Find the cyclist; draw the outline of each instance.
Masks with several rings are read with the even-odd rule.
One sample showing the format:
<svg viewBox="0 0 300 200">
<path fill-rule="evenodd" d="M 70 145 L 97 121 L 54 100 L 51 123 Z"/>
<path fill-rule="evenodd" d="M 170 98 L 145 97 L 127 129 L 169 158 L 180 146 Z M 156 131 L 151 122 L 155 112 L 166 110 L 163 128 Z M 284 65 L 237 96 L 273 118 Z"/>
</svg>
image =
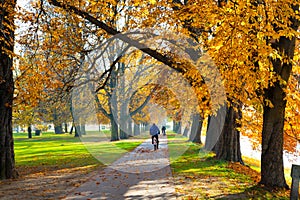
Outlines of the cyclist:
<svg viewBox="0 0 300 200">
<path fill-rule="evenodd" d="M 159 141 L 158 138 L 158 134 L 160 134 L 160 130 L 159 129 L 154 122 L 153 124 L 150 128 L 150 134 L 152 137 L 152 145 L 154 142 L 154 138 L 156 138 L 157 144 L 157 150 L 158 148 Z"/>
</svg>

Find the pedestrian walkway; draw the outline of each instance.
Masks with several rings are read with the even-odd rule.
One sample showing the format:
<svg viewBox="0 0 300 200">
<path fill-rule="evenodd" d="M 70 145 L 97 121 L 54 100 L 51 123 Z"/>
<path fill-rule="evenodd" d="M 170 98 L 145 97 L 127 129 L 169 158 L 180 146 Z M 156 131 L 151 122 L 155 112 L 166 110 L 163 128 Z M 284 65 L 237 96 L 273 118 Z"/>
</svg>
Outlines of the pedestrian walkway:
<svg viewBox="0 0 300 200">
<path fill-rule="evenodd" d="M 173 183 L 170 165 L 167 141 L 166 137 L 161 136 L 160 140 L 159 149 L 156 151 L 153 150 L 153 146 L 150 139 L 147 140 L 139 146 L 133 151 L 126 154 L 121 158 L 116 161 L 102 171 L 95 172 L 91 179 L 70 193 L 65 199 L 94 199 L 121 200 L 125 199 L 128 200 L 167 199 L 176 199 L 176 195 Z"/>
</svg>

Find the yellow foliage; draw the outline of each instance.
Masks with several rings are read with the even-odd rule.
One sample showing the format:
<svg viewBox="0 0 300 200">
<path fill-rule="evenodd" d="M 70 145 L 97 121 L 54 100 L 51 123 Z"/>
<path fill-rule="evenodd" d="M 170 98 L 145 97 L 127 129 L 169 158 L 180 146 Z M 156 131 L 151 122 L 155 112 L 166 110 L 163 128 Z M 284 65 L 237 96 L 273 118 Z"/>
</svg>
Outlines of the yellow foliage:
<svg viewBox="0 0 300 200">
<path fill-rule="evenodd" d="M 245 108 L 241 131 L 258 138 L 261 131 L 262 120 L 262 104 L 273 108 L 273 102 L 263 97 L 264 90 L 278 81 L 285 90 L 287 103 L 285 131 L 288 135 L 299 138 L 298 124 L 299 120 L 299 75 L 300 71 L 299 62 L 299 45 L 297 46 L 294 60 L 290 60 L 278 50 L 271 46 L 282 37 L 299 37 L 299 32 L 290 28 L 290 19 L 294 17 L 299 19 L 298 13 L 293 11 L 290 5 L 300 4 L 292 0 L 266 0 L 256 5 L 253 1 L 235 0 L 219 6 L 216 1 L 206 0 L 187 1 L 186 5 L 167 0 L 158 1 L 154 0 L 130 0 L 125 2 L 116 0 L 106 1 L 87 0 L 83 1 L 62 2 L 77 7 L 104 23 L 119 31 L 132 30 L 145 30 L 150 27 L 159 30 L 170 30 L 177 36 L 172 38 L 176 44 L 172 47 L 172 41 L 167 33 L 158 34 L 148 33 L 152 37 L 150 41 L 144 38 L 136 37 L 163 55 L 172 58 L 173 69 L 181 73 L 168 75 L 169 81 L 181 88 L 180 83 L 174 79 L 183 74 L 184 78 L 190 82 L 193 92 L 197 97 L 198 102 L 186 103 L 182 105 L 192 107 L 196 104 L 197 110 L 207 114 L 216 110 L 225 102 L 227 97 L 232 100 L 232 105 L 242 103 Z M 22 81 L 17 80 L 16 89 L 20 101 L 35 106 L 38 102 L 40 97 L 46 96 L 45 88 L 52 90 L 63 87 L 62 80 L 58 77 L 64 77 L 69 75 L 70 70 L 75 69 L 81 58 L 80 53 L 86 50 L 91 50 L 104 40 L 109 38 L 108 34 L 71 12 L 49 6 L 47 10 L 48 15 L 42 12 L 38 17 L 35 12 L 29 13 L 24 18 L 24 22 L 33 23 L 40 21 L 39 30 L 35 32 L 31 30 L 20 38 L 20 44 L 30 44 L 30 49 L 35 51 L 35 58 L 30 58 L 31 52 L 26 52 L 26 58 L 20 62 L 19 70 L 25 77 Z M 162 64 L 144 55 L 146 59 L 141 59 L 142 55 L 140 51 L 133 51 L 130 55 L 124 56 L 122 62 L 129 66 L 127 77 L 132 80 L 131 86 L 144 85 L 162 69 Z M 162 105 L 170 115 L 175 115 L 181 107 L 180 100 L 170 88 L 166 85 L 158 90 L 153 102 Z M 293 77 L 288 81 L 279 75 L 272 65 L 271 59 L 276 59 L 286 63 L 293 63 Z M 207 56 L 192 62 L 187 55 L 174 50 L 176 45 L 185 50 L 192 49 L 199 53 L 205 51 Z M 139 65 L 153 65 L 150 76 L 141 80 L 135 80 L 134 75 Z M 130 105 L 132 110 L 140 105 L 136 99 L 140 98 L 144 99 L 149 93 L 151 87 L 141 87 Z M 181 34 L 194 39 L 198 45 L 186 45 L 180 38 Z M 107 92 L 101 100 L 107 110 Z M 37 4 L 33 6 L 38 11 L 41 5 Z M 161 40 L 169 41 L 161 46 Z M 217 70 L 212 70 L 211 64 L 216 66 Z M 40 37 L 37 43 L 36 34 Z M 145 117 L 140 113 L 140 118 Z M 125 99 L 131 98 L 125 95 Z M 185 93 L 184 98 L 189 96 Z M 58 80 L 52 78 L 57 76 Z M 201 64 L 204 60 L 206 64 Z M 207 84 L 209 80 L 212 84 Z"/>
</svg>

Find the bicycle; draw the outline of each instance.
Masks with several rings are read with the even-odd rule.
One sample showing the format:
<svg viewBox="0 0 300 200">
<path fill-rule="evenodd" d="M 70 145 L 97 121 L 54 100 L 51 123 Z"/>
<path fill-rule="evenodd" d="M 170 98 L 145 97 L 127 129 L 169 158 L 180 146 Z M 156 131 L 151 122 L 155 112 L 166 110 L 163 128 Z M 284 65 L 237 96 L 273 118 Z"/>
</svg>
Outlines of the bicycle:
<svg viewBox="0 0 300 200">
<path fill-rule="evenodd" d="M 153 139 L 154 150 L 157 150 L 158 148 L 157 140 L 155 136 Z"/>
</svg>

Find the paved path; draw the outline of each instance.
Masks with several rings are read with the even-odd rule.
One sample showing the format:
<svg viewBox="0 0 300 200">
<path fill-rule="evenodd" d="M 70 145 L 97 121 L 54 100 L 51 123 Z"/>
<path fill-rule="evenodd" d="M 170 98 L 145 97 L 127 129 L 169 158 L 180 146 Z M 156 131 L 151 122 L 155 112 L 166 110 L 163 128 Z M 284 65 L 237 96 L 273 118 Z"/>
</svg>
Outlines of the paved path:
<svg viewBox="0 0 300 200">
<path fill-rule="evenodd" d="M 176 199 L 175 189 L 172 183 L 172 175 L 170 167 L 167 141 L 166 137 L 161 137 L 158 151 L 153 151 L 153 146 L 150 139 L 144 142 L 133 151 L 127 154 L 103 170 L 96 173 L 91 177 L 91 179 L 70 193 L 65 199 L 96 199 L 119 200 L 127 199 L 128 200 L 167 199 L 167 200 Z"/>
</svg>

